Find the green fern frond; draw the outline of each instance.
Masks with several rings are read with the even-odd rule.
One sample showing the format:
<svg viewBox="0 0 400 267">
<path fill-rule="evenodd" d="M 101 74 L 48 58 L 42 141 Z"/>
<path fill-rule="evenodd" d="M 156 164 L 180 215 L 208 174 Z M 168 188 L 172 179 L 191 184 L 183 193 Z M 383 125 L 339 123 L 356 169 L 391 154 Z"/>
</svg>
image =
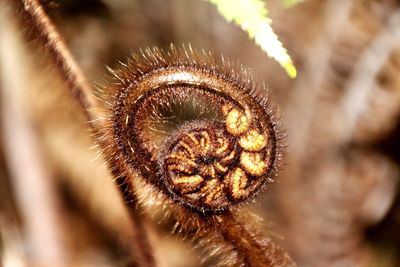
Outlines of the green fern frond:
<svg viewBox="0 0 400 267">
<path fill-rule="evenodd" d="M 268 12 L 264 5 L 264 2 L 260 0 L 207 0 L 216 5 L 219 12 L 226 20 L 231 21 L 240 26 L 245 31 L 248 33 L 250 39 L 254 39 L 255 43 L 272 58 L 276 60 L 286 71 L 291 78 L 296 78 L 297 72 L 292 60 L 275 33 L 274 32 L 271 26 L 271 19 L 267 16 Z"/>
</svg>

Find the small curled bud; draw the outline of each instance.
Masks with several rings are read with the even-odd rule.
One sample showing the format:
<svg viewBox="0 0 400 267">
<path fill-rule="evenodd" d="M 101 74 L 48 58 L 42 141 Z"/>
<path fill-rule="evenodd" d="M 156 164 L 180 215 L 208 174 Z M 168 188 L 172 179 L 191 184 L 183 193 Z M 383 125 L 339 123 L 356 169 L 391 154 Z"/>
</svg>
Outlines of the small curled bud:
<svg viewBox="0 0 400 267">
<path fill-rule="evenodd" d="M 207 54 L 184 49 L 180 51 L 174 47 L 166 52 L 158 49 L 148 50 L 141 56 L 134 55 L 132 60 L 120 70 L 113 72 L 119 82 L 115 88 L 116 96 L 111 105 L 112 115 L 109 119 L 111 133 L 117 142 L 113 147 L 114 155 L 131 170 L 138 172 L 149 182 L 158 188 L 178 204 L 201 213 L 221 213 L 233 206 L 250 198 L 271 181 L 277 167 L 279 158 L 279 135 L 276 121 L 268 100 L 253 83 L 247 71 L 242 68 L 240 73 L 228 63 L 219 64 Z"/>
</svg>

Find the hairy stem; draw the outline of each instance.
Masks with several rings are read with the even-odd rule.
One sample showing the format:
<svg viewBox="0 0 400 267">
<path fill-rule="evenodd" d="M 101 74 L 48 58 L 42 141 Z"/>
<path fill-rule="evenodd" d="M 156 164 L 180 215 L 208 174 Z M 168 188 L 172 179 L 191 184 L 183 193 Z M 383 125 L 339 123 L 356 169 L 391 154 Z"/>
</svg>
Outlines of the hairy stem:
<svg viewBox="0 0 400 267">
<path fill-rule="evenodd" d="M 11 1 L 16 7 L 18 13 L 23 19 L 22 23 L 27 27 L 34 36 L 42 41 L 46 47 L 51 58 L 54 63 L 58 68 L 73 96 L 77 100 L 86 116 L 93 130 L 97 130 L 103 128 L 103 119 L 104 115 L 100 112 L 99 104 L 93 93 L 92 85 L 87 80 L 84 74 L 72 55 L 59 32 L 57 30 L 52 22 L 45 12 L 39 1 L 35 0 L 17 0 L 16 2 Z M 129 213 L 135 233 L 133 238 L 136 239 L 132 243 L 132 252 L 139 266 L 148 267 L 157 266 L 155 258 L 152 253 L 152 247 L 142 220 L 135 209 L 137 205 L 137 201 L 132 188 L 132 184 L 124 177 L 116 176 L 116 181 L 121 194 L 126 204 L 129 208 Z M 110 161 L 109 167 L 112 171 L 119 166 Z"/>
<path fill-rule="evenodd" d="M 73 95 L 77 100 L 90 120 L 96 119 L 93 109 L 99 106 L 98 102 L 92 93 L 92 87 L 86 78 L 84 74 L 74 59 L 67 47 L 63 39 L 48 16 L 46 14 L 38 0 L 17 0 L 17 7 L 29 29 L 39 38 L 41 39 L 47 48 L 52 60 L 59 68 L 63 77 L 66 81 Z"/>
<path fill-rule="evenodd" d="M 237 251 L 240 259 L 244 266 L 264 267 L 269 266 L 278 267 L 283 266 L 287 267 L 296 265 L 294 263 L 287 253 L 281 248 L 274 244 L 271 239 L 265 236 L 265 234 L 260 233 L 251 229 L 244 223 L 231 213 L 226 214 L 218 217 L 213 221 L 225 240 L 233 246 L 233 250 Z"/>
<path fill-rule="evenodd" d="M 215 255 L 222 257 L 219 266 L 265 267 L 295 267 L 296 265 L 286 251 L 275 243 L 272 239 L 259 228 L 257 220 L 253 215 L 240 210 L 232 211 L 219 215 L 214 215 L 206 216 L 189 214 L 186 210 L 175 209 L 177 221 L 174 232 L 180 233 L 187 237 L 192 236 L 195 242 L 204 249 L 206 258 Z"/>
</svg>

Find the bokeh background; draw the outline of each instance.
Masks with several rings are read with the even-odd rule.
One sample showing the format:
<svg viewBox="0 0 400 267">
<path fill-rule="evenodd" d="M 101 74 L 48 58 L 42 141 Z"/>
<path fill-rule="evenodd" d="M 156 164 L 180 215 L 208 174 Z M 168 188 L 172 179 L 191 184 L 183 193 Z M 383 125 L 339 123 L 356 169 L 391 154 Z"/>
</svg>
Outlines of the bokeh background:
<svg viewBox="0 0 400 267">
<path fill-rule="evenodd" d="M 290 79 L 279 65 L 258 48 L 239 27 L 225 21 L 210 2 L 198 0 L 41 0 L 44 6 L 89 80 L 97 85 L 104 84 L 109 76 L 106 66 L 113 67 L 141 48 L 156 46 L 166 48 L 171 44 L 190 44 L 195 48 L 209 50 L 216 55 L 221 54 L 252 69 L 255 79 L 269 88 L 269 93 L 278 107 L 286 137 L 285 159 L 276 183 L 249 206 L 262 219 L 265 230 L 288 251 L 300 267 L 400 266 L 400 193 L 399 189 L 400 135 L 400 2 L 393 0 L 305 0 L 288 8 L 283 0 L 266 0 L 273 27 L 292 57 L 298 71 L 297 79 Z M 129 250 L 132 234 L 127 212 L 103 160 L 99 155 L 83 113 L 69 93 L 42 44 L 13 15 L 13 6 L 9 1 L 0 0 L 0 267 L 39 266 L 134 266 Z M 214 266 L 215 262 L 211 257 L 202 264 L 204 254 L 191 243 L 172 233 L 173 219 L 163 219 L 148 207 L 142 212 L 155 246 L 155 251 L 164 266 L 179 267 Z"/>
</svg>

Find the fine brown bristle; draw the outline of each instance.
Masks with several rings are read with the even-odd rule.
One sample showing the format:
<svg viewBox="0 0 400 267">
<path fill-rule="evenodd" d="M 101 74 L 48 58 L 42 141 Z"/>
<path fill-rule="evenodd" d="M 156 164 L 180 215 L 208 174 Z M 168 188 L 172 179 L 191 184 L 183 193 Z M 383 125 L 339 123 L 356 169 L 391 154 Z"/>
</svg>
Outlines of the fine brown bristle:
<svg viewBox="0 0 400 267">
<path fill-rule="evenodd" d="M 276 118 L 268 100 L 261 100 L 260 92 L 246 70 L 242 78 L 239 72 L 242 67 L 233 67 L 226 59 L 222 64 L 208 54 L 194 51 L 190 48 L 178 49 L 172 46 L 167 52 L 156 48 L 145 50 L 141 56 L 134 54 L 130 60 L 118 70 L 112 72 L 118 82 L 114 87 L 113 98 L 109 102 L 108 134 L 117 142 L 108 146 L 112 155 L 130 171 L 137 172 L 149 182 L 177 203 L 202 214 L 220 213 L 228 210 L 235 205 L 249 199 L 273 180 L 280 158 L 281 147 Z M 228 154 L 232 152 L 234 156 L 228 161 Z M 195 125 L 202 125 L 201 129 Z"/>
</svg>

